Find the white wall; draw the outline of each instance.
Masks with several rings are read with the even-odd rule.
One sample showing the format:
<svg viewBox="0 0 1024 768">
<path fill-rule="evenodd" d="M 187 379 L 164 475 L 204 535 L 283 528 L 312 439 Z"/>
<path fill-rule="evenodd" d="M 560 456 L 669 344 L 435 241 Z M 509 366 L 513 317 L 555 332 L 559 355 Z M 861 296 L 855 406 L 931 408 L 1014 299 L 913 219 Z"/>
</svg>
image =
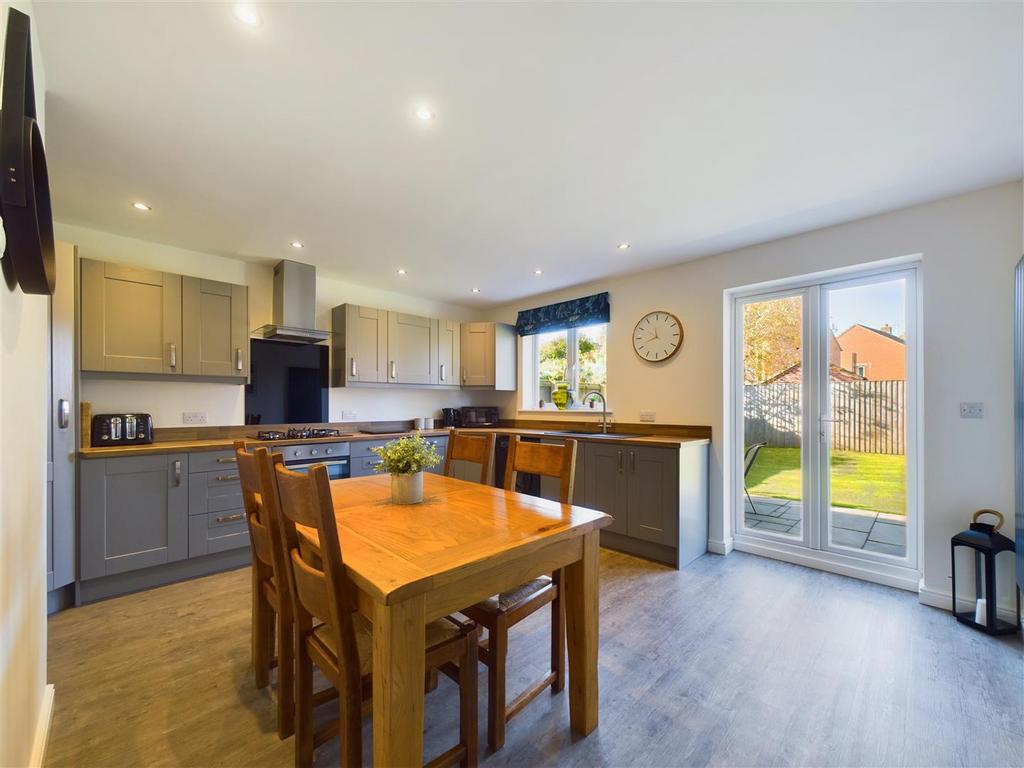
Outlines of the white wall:
<svg viewBox="0 0 1024 768">
<path fill-rule="evenodd" d="M 1012 511 L 1012 270 L 1022 251 L 1022 186 L 1017 182 L 664 268 L 596 282 L 527 299 L 491 312 L 491 318 L 513 323 L 517 310 L 606 290 L 610 292 L 612 320 L 609 331 L 608 392 L 616 420 L 637 422 L 640 410 L 655 410 L 658 422 L 713 426 L 710 539 L 724 543 L 731 538 L 731 516 L 723 513 L 722 475 L 723 399 L 723 291 L 730 288 L 917 253 L 923 254 L 922 277 L 923 303 L 924 427 L 922 520 L 924 540 L 920 561 L 926 590 L 949 592 L 949 536 L 965 528 L 971 511 L 983 507 Z M 630 338 L 636 320 L 654 308 L 677 313 L 684 326 L 685 342 L 678 356 L 662 365 L 644 363 L 633 353 Z M 983 421 L 960 420 L 958 403 L 962 401 L 983 401 L 986 409 Z M 502 396 L 503 416 L 516 416 L 518 395 Z M 526 413 L 519 418 L 543 417 Z"/>
<path fill-rule="evenodd" d="M 48 352 L 48 298 L 23 295 L 19 289 L 11 292 L 0 282 L 0 518 L 0 714 L 0 766 L 23 766 L 29 764 L 43 701 L 46 677 L 46 552 L 45 508 Z M 39 119 L 41 124 L 45 81 L 37 35 L 33 25 L 33 63 Z M 31 15 L 31 2 L 0 3 L 0 30 L 6 30 L 8 9 L 13 6 Z"/>
<path fill-rule="evenodd" d="M 253 262 L 187 250 L 60 222 L 56 227 L 57 238 L 78 245 L 80 257 L 124 263 L 249 286 L 250 330 L 270 322 L 272 315 L 272 261 Z M 153 414 L 157 427 L 180 426 L 183 411 L 206 411 L 209 424 L 236 425 L 244 422 L 244 388 L 234 384 L 129 380 L 89 377 L 82 382 L 81 399 L 91 402 L 94 412 L 142 410 Z M 490 401 L 485 394 L 434 390 L 333 388 L 329 395 L 329 420 L 356 420 L 360 421 L 402 419 L 434 415 L 443 407 Z M 331 308 L 341 303 L 350 302 L 430 316 L 457 319 L 477 319 L 479 311 L 409 295 L 359 286 L 328 275 L 318 274 L 316 326 L 323 329 L 331 328 Z"/>
</svg>

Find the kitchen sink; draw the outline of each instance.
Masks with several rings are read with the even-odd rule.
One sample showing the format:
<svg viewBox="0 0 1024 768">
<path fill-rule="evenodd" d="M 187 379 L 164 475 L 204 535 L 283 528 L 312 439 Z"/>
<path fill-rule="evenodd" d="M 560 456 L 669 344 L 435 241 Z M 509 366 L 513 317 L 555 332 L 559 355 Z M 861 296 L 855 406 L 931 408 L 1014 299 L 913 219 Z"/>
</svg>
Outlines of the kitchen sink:
<svg viewBox="0 0 1024 768">
<path fill-rule="evenodd" d="M 543 434 L 547 435 L 560 437 L 583 438 L 591 438 L 612 440 L 648 437 L 650 435 L 627 433 L 612 433 L 590 432 L 550 431 Z"/>
</svg>

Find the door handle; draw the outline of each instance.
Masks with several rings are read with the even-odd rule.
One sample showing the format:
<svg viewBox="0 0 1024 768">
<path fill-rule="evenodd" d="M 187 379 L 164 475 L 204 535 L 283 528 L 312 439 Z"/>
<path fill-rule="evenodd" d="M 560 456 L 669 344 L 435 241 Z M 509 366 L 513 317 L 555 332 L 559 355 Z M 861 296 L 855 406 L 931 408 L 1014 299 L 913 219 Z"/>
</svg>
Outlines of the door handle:
<svg viewBox="0 0 1024 768">
<path fill-rule="evenodd" d="M 182 481 L 182 464 L 180 460 L 176 460 L 173 465 L 174 479 L 174 486 L 180 486 Z"/>
<path fill-rule="evenodd" d="M 226 463 L 237 463 L 237 457 L 218 457 L 215 462 L 223 464 Z"/>
<path fill-rule="evenodd" d="M 58 428 L 63 429 L 68 428 L 70 421 L 70 402 L 63 398 L 58 399 Z"/>
<path fill-rule="evenodd" d="M 176 348 L 176 344 L 172 343 L 169 345 L 170 357 L 170 361 L 169 368 L 176 368 L 177 364 Z"/>
<path fill-rule="evenodd" d="M 236 474 L 232 475 L 217 475 L 215 479 L 219 482 L 225 482 L 239 480 L 240 476 Z"/>
<path fill-rule="evenodd" d="M 390 361 L 390 376 L 392 379 L 397 378 L 397 367 L 395 361 Z"/>
<path fill-rule="evenodd" d="M 357 370 L 356 359 L 353 355 L 350 360 L 350 377 L 357 377 Z"/>
<path fill-rule="evenodd" d="M 618 472 L 621 473 L 623 472 L 623 453 L 620 449 L 618 452 Z"/>
<path fill-rule="evenodd" d="M 466 369 L 464 366 L 462 369 L 462 381 L 464 384 L 467 380 L 467 376 Z"/>
<path fill-rule="evenodd" d="M 224 523 L 237 521 L 243 519 L 245 513 L 237 513 L 231 515 L 223 516 L 219 516 L 215 518 L 216 523 Z"/>
<path fill-rule="evenodd" d="M 235 367 L 237 371 L 242 371 L 243 367 L 242 352 L 239 346 L 236 350 L 236 354 Z"/>
<path fill-rule="evenodd" d="M 636 456 L 635 451 L 629 451 L 630 457 L 631 470 L 635 475 L 636 471 Z"/>
<path fill-rule="evenodd" d="M 440 366 L 440 381 L 445 382 L 446 380 L 446 368 L 443 362 Z"/>
</svg>

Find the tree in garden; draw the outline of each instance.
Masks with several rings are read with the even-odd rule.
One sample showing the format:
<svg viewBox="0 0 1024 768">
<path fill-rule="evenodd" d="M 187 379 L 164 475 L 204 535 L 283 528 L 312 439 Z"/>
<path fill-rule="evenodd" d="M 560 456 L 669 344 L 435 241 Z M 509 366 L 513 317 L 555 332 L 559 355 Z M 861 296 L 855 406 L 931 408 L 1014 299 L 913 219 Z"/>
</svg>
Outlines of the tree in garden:
<svg viewBox="0 0 1024 768">
<path fill-rule="evenodd" d="M 744 383 L 762 382 L 801 362 L 801 309 L 800 296 L 782 298 L 744 304 Z"/>
</svg>

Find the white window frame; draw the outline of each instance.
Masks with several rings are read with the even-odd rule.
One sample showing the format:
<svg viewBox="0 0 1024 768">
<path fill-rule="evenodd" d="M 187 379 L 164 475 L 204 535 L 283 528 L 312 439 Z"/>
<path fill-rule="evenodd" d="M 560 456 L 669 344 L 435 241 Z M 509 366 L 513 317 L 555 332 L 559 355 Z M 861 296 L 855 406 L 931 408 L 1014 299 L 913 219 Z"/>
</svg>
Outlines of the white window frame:
<svg viewBox="0 0 1024 768">
<path fill-rule="evenodd" d="M 557 412 L 562 414 L 583 412 L 590 413 L 600 409 L 585 406 L 578 401 L 564 411 L 557 411 L 553 408 L 540 408 L 538 352 L 537 340 L 541 333 L 532 335 L 521 337 L 521 376 L 520 385 L 521 395 L 520 412 Z M 566 383 L 575 394 L 579 394 L 578 348 L 579 336 L 577 327 L 565 328 L 567 352 Z M 610 323 L 595 323 L 582 328 L 604 326 L 606 338 L 605 348 L 607 376 L 607 361 L 608 349 L 607 340 Z M 569 350 L 576 350 L 577 354 L 569 354 Z M 611 407 L 607 406 L 607 412 L 612 413 Z M 604 390 L 607 394 L 607 380 Z"/>
</svg>

